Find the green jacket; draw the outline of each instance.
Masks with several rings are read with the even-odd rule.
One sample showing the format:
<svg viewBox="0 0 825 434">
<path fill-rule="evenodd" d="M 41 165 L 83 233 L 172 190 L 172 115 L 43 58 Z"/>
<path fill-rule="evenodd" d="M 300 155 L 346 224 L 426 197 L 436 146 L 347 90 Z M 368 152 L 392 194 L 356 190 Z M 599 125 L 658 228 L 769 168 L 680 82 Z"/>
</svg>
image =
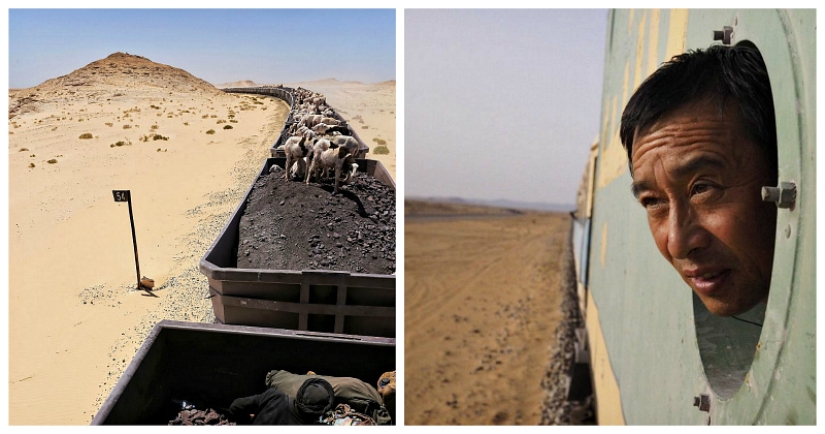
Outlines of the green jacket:
<svg viewBox="0 0 825 434">
<path fill-rule="evenodd" d="M 332 386 L 334 391 L 335 404 L 346 403 L 356 411 L 371 416 L 378 425 L 392 425 L 392 419 L 389 412 L 384 405 L 382 397 L 373 386 L 359 379 L 351 377 L 338 377 L 318 375 L 300 375 L 281 370 L 272 370 L 266 376 L 266 386 L 277 389 L 294 398 L 299 388 L 307 379 L 315 377 L 326 379 Z"/>
</svg>

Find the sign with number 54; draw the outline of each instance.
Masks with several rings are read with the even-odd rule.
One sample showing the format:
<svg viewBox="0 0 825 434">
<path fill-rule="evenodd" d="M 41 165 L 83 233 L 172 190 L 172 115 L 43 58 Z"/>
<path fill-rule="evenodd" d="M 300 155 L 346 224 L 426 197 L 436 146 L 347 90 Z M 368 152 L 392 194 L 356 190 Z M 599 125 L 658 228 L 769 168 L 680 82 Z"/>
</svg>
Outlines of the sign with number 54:
<svg viewBox="0 0 825 434">
<path fill-rule="evenodd" d="M 117 202 L 125 202 L 129 201 L 130 197 L 130 190 L 113 190 L 114 201 Z"/>
</svg>

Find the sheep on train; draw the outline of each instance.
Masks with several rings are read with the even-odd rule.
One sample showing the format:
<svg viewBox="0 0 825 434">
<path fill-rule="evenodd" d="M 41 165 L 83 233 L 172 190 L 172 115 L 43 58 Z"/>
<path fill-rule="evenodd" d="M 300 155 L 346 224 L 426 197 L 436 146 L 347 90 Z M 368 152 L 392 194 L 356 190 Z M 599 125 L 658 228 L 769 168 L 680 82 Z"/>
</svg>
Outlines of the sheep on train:
<svg viewBox="0 0 825 434">
<path fill-rule="evenodd" d="M 324 95 L 301 88 L 293 90 L 294 105 L 293 114 L 294 122 L 285 130 L 287 137 L 282 148 L 286 156 L 285 179 L 289 180 L 294 178 L 303 177 L 308 185 L 314 175 L 318 182 L 330 172 L 334 172 L 335 180 L 334 194 L 338 192 L 340 182 L 346 182 L 354 176 L 358 167 L 355 158 L 359 151 L 358 141 L 349 135 L 350 131 L 345 121 L 336 119 L 334 110 L 327 104 Z"/>
</svg>

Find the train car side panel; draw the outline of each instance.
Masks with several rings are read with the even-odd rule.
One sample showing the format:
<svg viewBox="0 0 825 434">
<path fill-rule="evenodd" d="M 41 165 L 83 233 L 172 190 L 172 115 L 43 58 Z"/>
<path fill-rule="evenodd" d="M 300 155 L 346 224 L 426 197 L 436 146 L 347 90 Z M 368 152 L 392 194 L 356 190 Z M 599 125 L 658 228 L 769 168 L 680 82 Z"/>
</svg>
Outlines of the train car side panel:
<svg viewBox="0 0 825 434">
<path fill-rule="evenodd" d="M 810 424 L 816 423 L 815 314 L 815 10 L 618 10 L 610 12 L 605 71 L 602 117 L 589 237 L 590 242 L 585 279 L 586 311 L 598 408 L 606 413 L 599 423 L 662 424 Z M 618 134 L 621 111 L 637 86 L 663 62 L 687 49 L 706 48 L 714 43 L 751 44 L 760 50 L 769 71 L 777 118 L 779 179 L 797 185 L 797 197 L 794 207 L 778 210 L 775 255 L 771 290 L 761 328 L 709 314 L 656 248 L 647 225 L 647 216 L 630 192 L 631 177 Z M 715 29 L 730 40 L 713 42 Z"/>
</svg>

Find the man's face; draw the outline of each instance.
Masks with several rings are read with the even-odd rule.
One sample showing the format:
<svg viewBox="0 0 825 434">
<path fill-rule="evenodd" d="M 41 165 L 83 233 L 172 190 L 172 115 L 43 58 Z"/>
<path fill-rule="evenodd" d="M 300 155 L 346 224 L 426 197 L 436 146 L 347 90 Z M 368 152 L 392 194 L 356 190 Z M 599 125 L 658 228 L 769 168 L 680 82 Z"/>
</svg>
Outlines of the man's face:
<svg viewBox="0 0 825 434">
<path fill-rule="evenodd" d="M 767 298 L 770 286 L 776 225 L 776 205 L 761 200 L 761 187 L 773 184 L 768 164 L 762 150 L 749 138 L 742 126 L 735 104 L 731 104 L 723 111 L 713 102 L 703 101 L 676 110 L 636 134 L 632 152 L 633 188 L 634 194 L 647 212 L 650 229 L 659 250 L 713 314 L 724 316 L 736 315 L 747 311 Z"/>
</svg>

